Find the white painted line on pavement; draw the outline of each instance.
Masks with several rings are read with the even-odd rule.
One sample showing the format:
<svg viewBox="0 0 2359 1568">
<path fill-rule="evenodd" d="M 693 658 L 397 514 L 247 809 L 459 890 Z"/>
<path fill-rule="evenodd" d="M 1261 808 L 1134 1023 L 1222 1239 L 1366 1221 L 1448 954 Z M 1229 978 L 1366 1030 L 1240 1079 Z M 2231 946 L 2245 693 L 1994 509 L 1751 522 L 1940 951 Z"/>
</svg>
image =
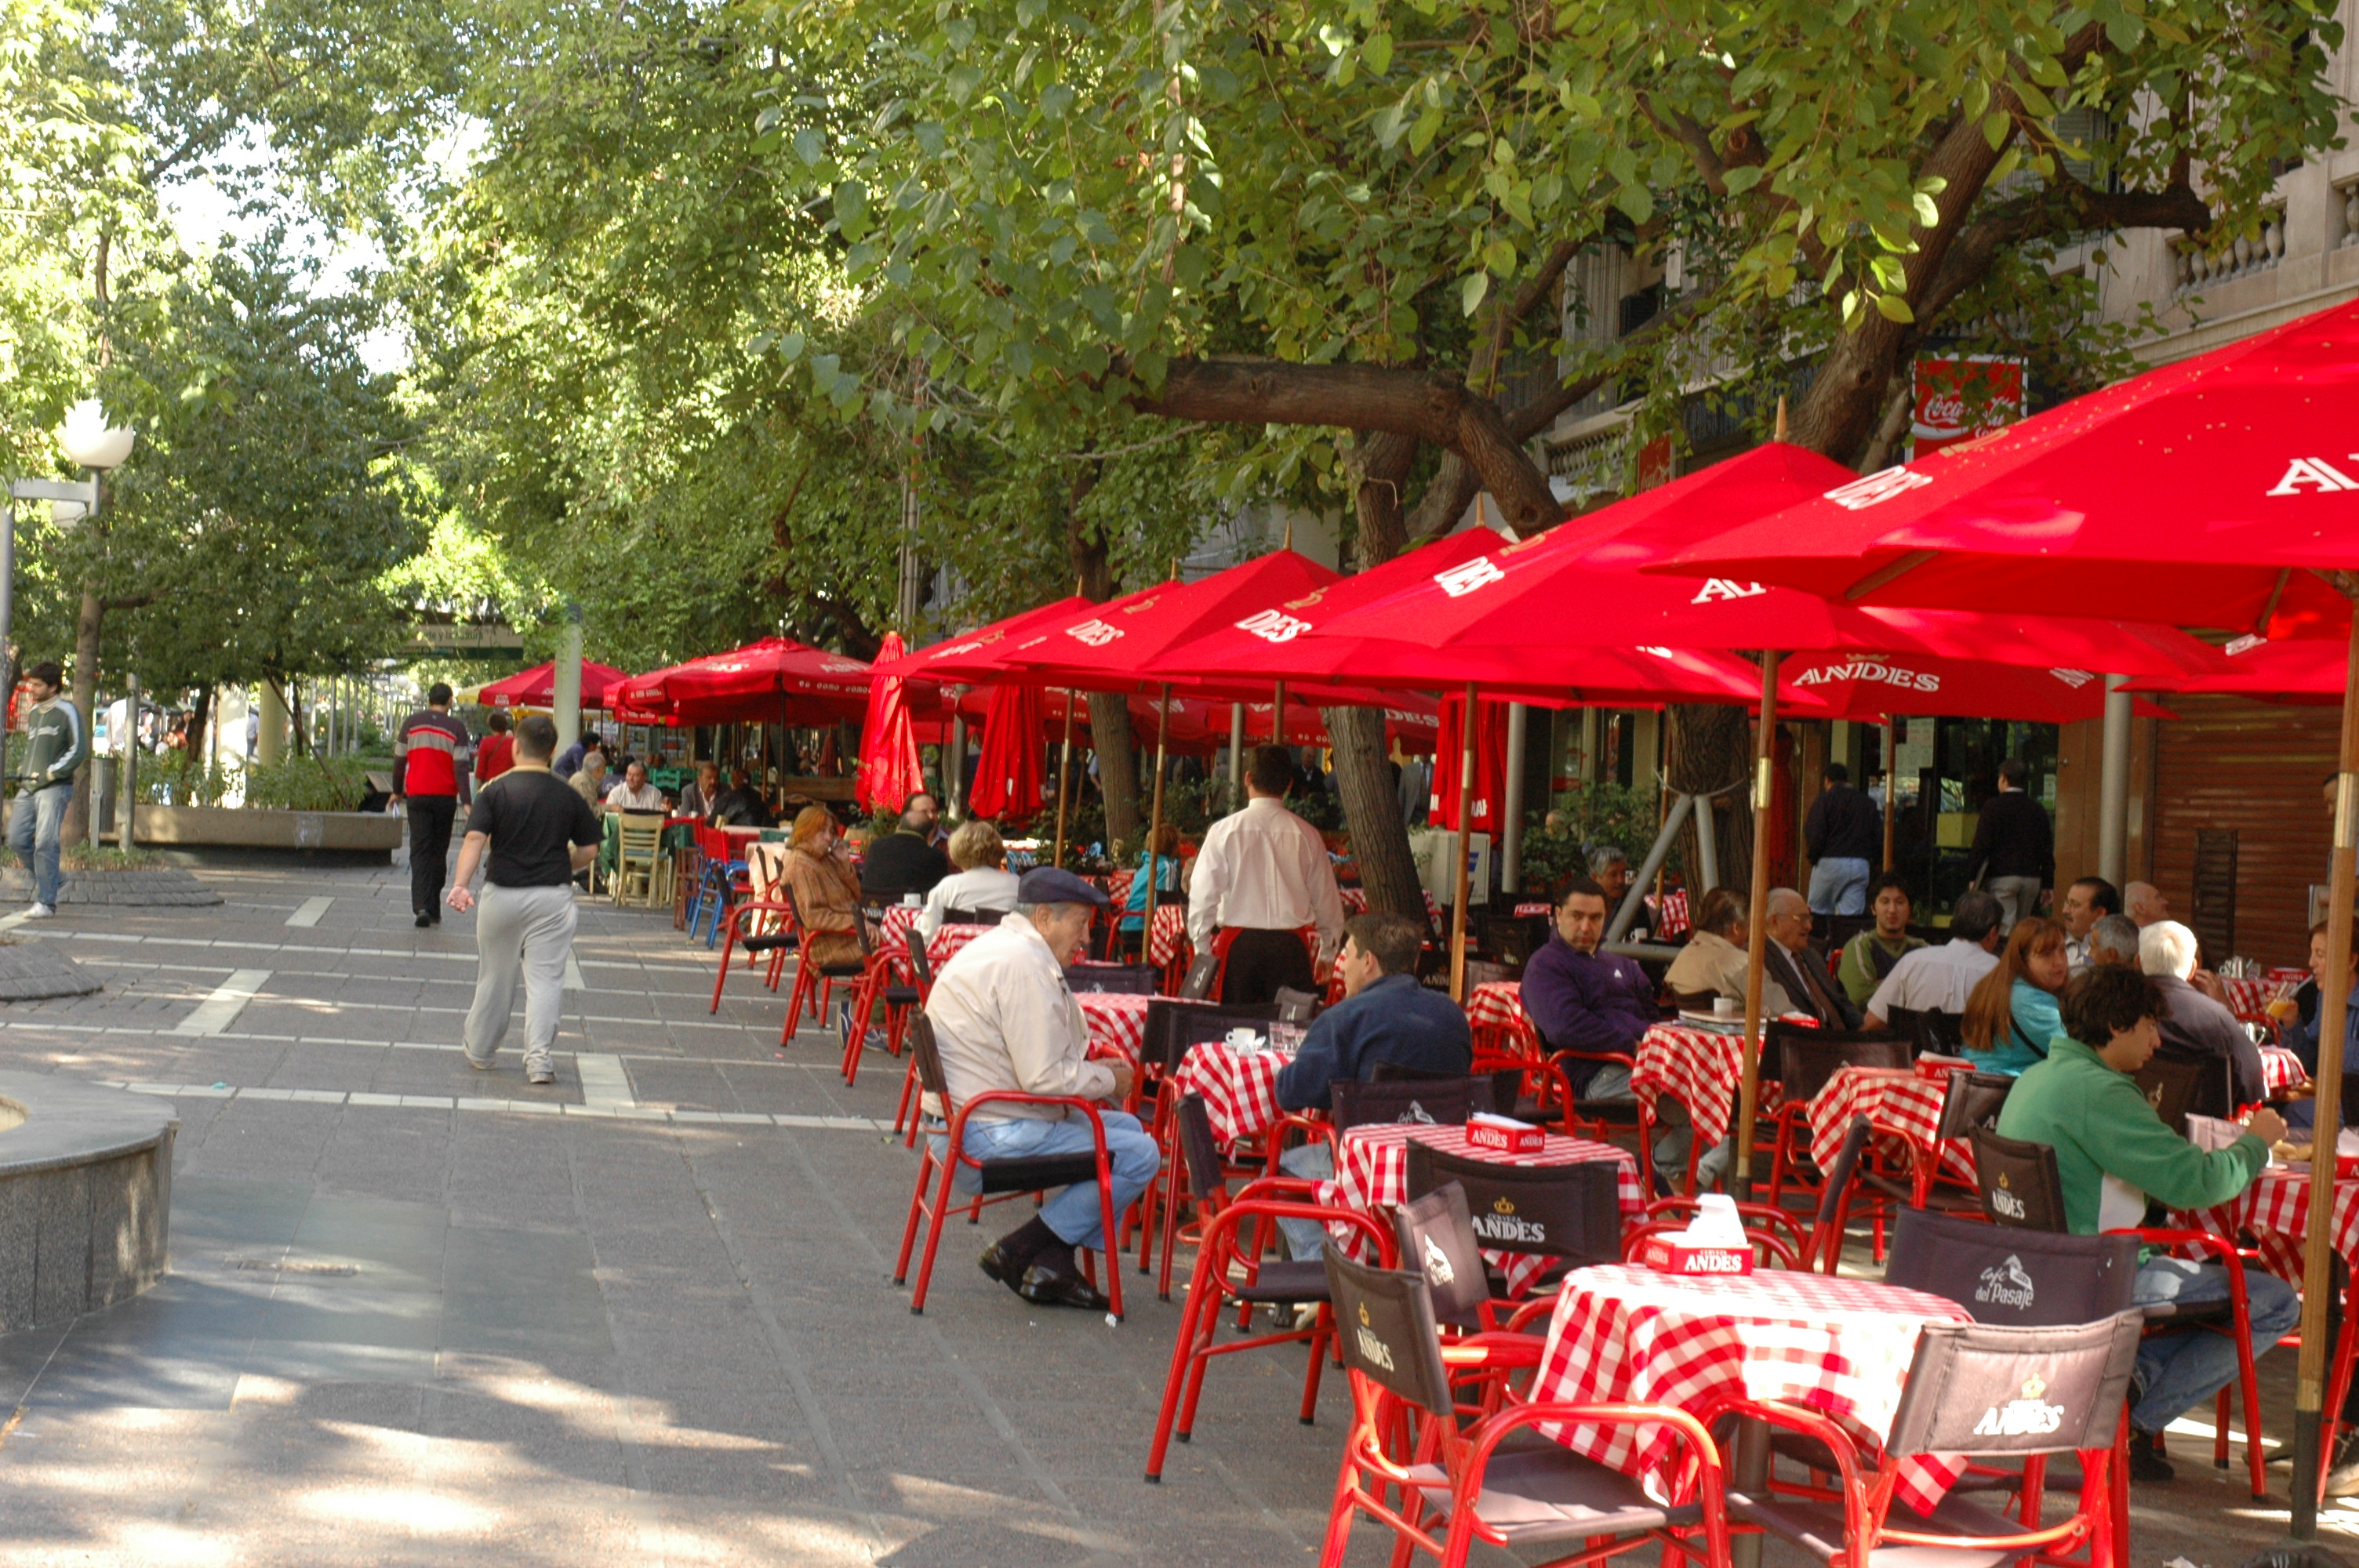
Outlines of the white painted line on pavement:
<svg viewBox="0 0 2359 1568">
<path fill-rule="evenodd" d="M 266 969 L 239 969 L 234 972 L 174 1029 L 175 1033 L 185 1035 L 217 1035 L 229 1027 L 272 973 Z"/>
<path fill-rule="evenodd" d="M 587 991 L 586 981 L 575 955 L 570 948 L 566 957 L 563 989 L 573 991 Z"/>
<path fill-rule="evenodd" d="M 0 932 L 12 930 L 32 919 L 29 912 L 20 911 L 15 914 L 0 918 Z"/>
<path fill-rule="evenodd" d="M 784 1113 L 694 1111 L 622 1104 L 587 1104 L 473 1097 L 447 1097 L 333 1091 L 245 1088 L 228 1086 L 170 1084 L 103 1080 L 103 1086 L 151 1096 L 225 1100 L 246 1098 L 279 1103 L 294 1102 L 344 1106 L 353 1108 L 413 1108 L 562 1116 L 579 1119 L 638 1120 L 682 1125 L 754 1125 L 797 1130 L 851 1130 L 884 1137 L 893 1136 L 886 1125 L 870 1118 Z"/>
<path fill-rule="evenodd" d="M 310 897 L 287 918 L 285 925 L 291 927 L 315 927 L 321 917 L 334 901 L 332 896 Z"/>
<path fill-rule="evenodd" d="M 584 1100 L 590 1106 L 635 1107 L 638 1102 L 620 1055 L 580 1052 L 575 1058 L 582 1082 Z"/>
</svg>

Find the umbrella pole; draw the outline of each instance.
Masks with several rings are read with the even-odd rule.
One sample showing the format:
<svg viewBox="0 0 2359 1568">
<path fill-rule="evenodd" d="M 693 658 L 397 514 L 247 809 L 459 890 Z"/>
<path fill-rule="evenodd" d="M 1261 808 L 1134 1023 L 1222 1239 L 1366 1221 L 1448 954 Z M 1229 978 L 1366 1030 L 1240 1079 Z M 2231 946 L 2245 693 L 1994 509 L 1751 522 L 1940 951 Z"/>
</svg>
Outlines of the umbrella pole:
<svg viewBox="0 0 2359 1568">
<path fill-rule="evenodd" d="M 1888 872 L 1895 869 L 1896 822 L 1897 799 L 1895 737 L 1898 720 L 1895 715 L 1886 715 L 1884 729 L 1884 774 L 1886 794 L 1884 805 L 1882 871 Z"/>
<path fill-rule="evenodd" d="M 2332 1156 L 2311 1160 L 2304 1258 L 2304 1281 L 2291 1487 L 2291 1534 L 2301 1541 L 2314 1538 L 2324 1449 L 2324 1393 L 2332 1347 L 2326 1323 L 2332 1288 L 2333 1186 L 2337 1162 Z M 2351 949 L 2354 864 L 2359 859 L 2359 614 L 2354 612 L 2343 702 L 2330 883 L 2328 963 L 2338 968 Z M 2340 1126 L 2347 987 L 2336 984 L 2320 988 L 2319 1042 L 2313 1132 L 2332 1148 Z M 2338 576 L 2337 586 L 2351 591 L 2351 583 Z"/>
<path fill-rule="evenodd" d="M 1272 743 L 1282 746 L 1286 744 L 1285 713 L 1286 702 L 1286 683 L 1282 679 L 1275 684 L 1274 694 Z"/>
<path fill-rule="evenodd" d="M 1459 792 L 1457 797 L 1456 857 L 1451 946 L 1451 996 L 1462 1005 L 1465 999 L 1465 950 L 1470 874 L 1468 858 L 1475 766 L 1475 683 L 1470 682 L 1465 686 L 1462 716 L 1462 741 Z"/>
<path fill-rule="evenodd" d="M 1150 961 L 1159 878 L 1159 853 L 1157 847 L 1162 822 L 1169 706 L 1170 683 L 1162 683 L 1158 704 L 1158 722 L 1154 786 L 1152 792 L 1146 873 L 1147 878 L 1140 951 L 1141 961 Z"/>
<path fill-rule="evenodd" d="M 1069 687 L 1064 732 L 1060 762 L 1057 816 L 1052 865 L 1061 868 L 1065 850 L 1069 784 L 1072 751 L 1072 737 L 1074 712 L 1074 693 Z"/>
<path fill-rule="evenodd" d="M 1757 1105 L 1769 844 L 1768 834 L 1777 713 L 1777 679 L 1782 654 L 1769 649 L 1761 654 L 1763 681 L 1754 778 L 1752 868 L 1747 925 L 1747 951 L 1741 1089 L 1735 1130 L 1735 1155 L 1728 1189 L 1738 1202 L 1750 1202 L 1754 1122 Z"/>
</svg>

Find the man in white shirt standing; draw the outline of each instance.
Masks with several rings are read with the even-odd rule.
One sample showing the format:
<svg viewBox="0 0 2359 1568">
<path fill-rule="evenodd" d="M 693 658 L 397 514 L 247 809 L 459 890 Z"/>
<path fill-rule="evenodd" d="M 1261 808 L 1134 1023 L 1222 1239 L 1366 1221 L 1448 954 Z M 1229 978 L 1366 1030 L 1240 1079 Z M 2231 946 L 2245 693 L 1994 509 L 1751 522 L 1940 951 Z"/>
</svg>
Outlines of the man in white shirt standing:
<svg viewBox="0 0 2359 1568">
<path fill-rule="evenodd" d="M 1950 939 L 1945 945 L 1915 949 L 1903 956 L 1870 998 L 1864 1011 L 1868 1028 L 1886 1028 L 1894 1008 L 1962 1014 L 1975 985 L 1999 963 L 1995 950 L 2000 944 L 2003 912 L 1998 899 L 1987 891 L 1972 890 L 1960 896 L 1950 921 Z"/>
<path fill-rule="evenodd" d="M 1311 957 L 1299 933 L 1315 926 L 1321 956 L 1334 954 L 1344 917 L 1331 860 L 1319 832 L 1283 806 L 1283 794 L 1295 776 L 1292 757 L 1282 746 L 1264 745 L 1256 750 L 1247 779 L 1247 805 L 1210 827 L 1203 840 L 1190 892 L 1189 934 L 1199 954 L 1226 948 L 1221 1000 L 1256 1004 L 1272 1000 L 1281 987 L 1310 990 L 1315 986 Z"/>
<path fill-rule="evenodd" d="M 988 1091 L 1009 1091 L 1118 1103 L 1128 1097 L 1134 1073 L 1128 1065 L 1089 1061 L 1087 1024 L 1063 974 L 1082 951 L 1095 909 L 1109 904 L 1107 895 L 1064 870 L 1039 867 L 1021 878 L 1016 909 L 996 927 L 970 942 L 942 968 L 927 1005 L 951 1098 L 960 1106 Z M 1093 1184 L 1068 1185 L 1049 1199 L 1035 1217 L 986 1249 L 978 1260 L 983 1271 L 1031 1303 L 1106 1312 L 1108 1299 L 1081 1276 L 1073 1249 L 1106 1249 L 1098 1187 Z M 1089 1119 L 1070 1108 L 999 1100 L 969 1117 L 962 1143 L 967 1155 L 984 1160 L 1086 1152 L 1096 1146 Z M 1114 1215 L 1118 1218 L 1153 1181 L 1161 1162 L 1154 1139 L 1132 1115 L 1110 1108 L 1099 1113 L 1108 1155 Z M 937 1159 L 947 1151 L 940 1106 L 929 1094 L 925 1107 Z"/>
</svg>

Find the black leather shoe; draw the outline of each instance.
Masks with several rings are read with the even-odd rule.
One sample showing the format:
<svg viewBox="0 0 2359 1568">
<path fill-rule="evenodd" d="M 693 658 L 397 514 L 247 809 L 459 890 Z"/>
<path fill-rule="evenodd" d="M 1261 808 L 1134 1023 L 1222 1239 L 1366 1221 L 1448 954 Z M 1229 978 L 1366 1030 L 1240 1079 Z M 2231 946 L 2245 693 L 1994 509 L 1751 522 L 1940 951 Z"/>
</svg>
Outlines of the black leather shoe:
<svg viewBox="0 0 2359 1568">
<path fill-rule="evenodd" d="M 2133 1428 L 2130 1435 L 2128 1469 L 2130 1480 L 2142 1483 L 2169 1483 L 2175 1479 L 2175 1469 L 2163 1450 L 2159 1434 L 2144 1433 Z"/>
<path fill-rule="evenodd" d="M 1100 1313 L 1109 1310 L 1109 1299 L 1077 1273 L 1052 1273 L 1036 1265 L 1027 1271 L 1016 1292 L 1027 1300 L 1039 1305 L 1065 1306 Z"/>
<path fill-rule="evenodd" d="M 978 1267 L 991 1279 L 1020 1292 L 1023 1272 L 1006 1255 L 999 1243 L 994 1241 L 978 1258 Z"/>
<path fill-rule="evenodd" d="M 427 928 L 434 923 L 432 914 L 426 912 L 420 912 L 416 914 L 415 925 L 418 928 Z"/>
</svg>

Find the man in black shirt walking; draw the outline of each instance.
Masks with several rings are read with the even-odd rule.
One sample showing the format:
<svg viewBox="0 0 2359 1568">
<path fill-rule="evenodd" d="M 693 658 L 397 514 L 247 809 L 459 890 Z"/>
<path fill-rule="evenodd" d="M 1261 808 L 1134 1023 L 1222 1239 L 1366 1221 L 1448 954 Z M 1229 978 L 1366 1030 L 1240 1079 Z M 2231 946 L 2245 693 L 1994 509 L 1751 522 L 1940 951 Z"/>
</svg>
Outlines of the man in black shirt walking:
<svg viewBox="0 0 2359 1568">
<path fill-rule="evenodd" d="M 560 1019 L 565 968 L 578 919 L 571 878 L 596 856 L 603 828 L 598 816 L 578 793 L 549 771 L 557 742 L 554 722 L 533 714 L 516 727 L 514 766 L 479 792 L 470 815 L 449 904 L 462 914 L 478 903 L 479 985 L 463 1032 L 469 1065 L 487 1072 L 507 1030 L 518 981 L 526 989 L 527 1033 L 523 1058 L 528 1084 L 553 1083 L 550 1051 Z M 469 884 L 488 850 L 488 867 L 483 898 L 475 900 Z"/>
<path fill-rule="evenodd" d="M 1823 914 L 1855 915 L 1864 913 L 1872 860 L 1881 855 L 1881 823 L 1875 801 L 1849 784 L 1847 767 L 1837 762 L 1826 765 L 1822 793 L 1809 809 L 1804 827 L 1806 849 L 1812 862 L 1808 910 Z"/>
<path fill-rule="evenodd" d="M 2003 915 L 2000 931 L 2008 932 L 2018 918 L 2038 913 L 2041 893 L 2053 879 L 2053 828 L 2045 808 L 2026 791 L 2029 770 L 2022 760 L 2009 757 L 1998 765 L 1998 792 L 1983 804 L 1968 861 L 1975 884 L 1998 899 Z"/>
</svg>

